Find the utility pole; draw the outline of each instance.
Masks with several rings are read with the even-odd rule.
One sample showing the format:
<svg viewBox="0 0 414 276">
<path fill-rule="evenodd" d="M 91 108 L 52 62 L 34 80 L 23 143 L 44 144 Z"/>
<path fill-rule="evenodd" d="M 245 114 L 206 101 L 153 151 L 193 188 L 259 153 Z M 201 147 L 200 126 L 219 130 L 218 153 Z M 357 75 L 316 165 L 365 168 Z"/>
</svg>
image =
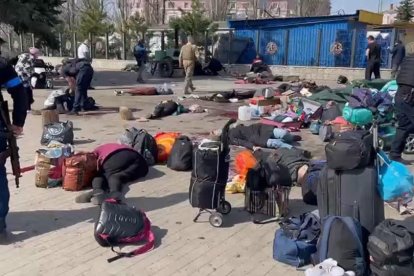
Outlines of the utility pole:
<svg viewBox="0 0 414 276">
<path fill-rule="evenodd" d="M 378 13 L 381 13 L 382 11 L 383 1 L 381 0 L 379 0 L 378 7 Z"/>
<path fill-rule="evenodd" d="M 163 0 L 163 5 L 162 20 L 162 25 L 166 24 L 165 23 L 166 13 L 166 0 Z"/>
</svg>

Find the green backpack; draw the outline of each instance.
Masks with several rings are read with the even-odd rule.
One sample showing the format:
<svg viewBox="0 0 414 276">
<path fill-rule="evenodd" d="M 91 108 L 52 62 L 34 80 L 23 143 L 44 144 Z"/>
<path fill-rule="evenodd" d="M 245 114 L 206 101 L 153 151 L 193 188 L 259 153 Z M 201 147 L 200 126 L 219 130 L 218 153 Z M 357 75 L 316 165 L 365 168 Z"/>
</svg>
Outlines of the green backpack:
<svg viewBox="0 0 414 276">
<path fill-rule="evenodd" d="M 371 111 L 369 109 L 365 108 L 353 108 L 347 105 L 346 105 L 343 110 L 343 111 L 342 115 L 344 119 L 352 124 L 359 126 L 367 125 L 367 124 L 371 123 L 373 119 L 373 115 Z"/>
</svg>

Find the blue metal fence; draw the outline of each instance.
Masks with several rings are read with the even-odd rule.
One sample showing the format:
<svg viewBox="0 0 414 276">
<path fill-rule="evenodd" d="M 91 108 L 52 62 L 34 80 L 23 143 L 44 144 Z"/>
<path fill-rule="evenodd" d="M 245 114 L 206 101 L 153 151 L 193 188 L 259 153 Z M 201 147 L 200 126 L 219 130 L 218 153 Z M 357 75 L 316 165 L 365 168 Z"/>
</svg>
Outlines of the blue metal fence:
<svg viewBox="0 0 414 276">
<path fill-rule="evenodd" d="M 248 38 L 250 42 L 238 60 L 238 64 L 247 64 L 251 63 L 256 54 L 260 54 L 268 65 L 324 66 L 322 67 L 364 67 L 366 63 L 365 51 L 367 46 L 367 27 L 365 24 L 353 21 L 346 17 L 336 17 L 312 18 L 307 21 L 303 19 L 297 23 L 292 19 L 261 20 L 229 23 L 230 27 L 235 29 L 234 36 L 238 38 Z M 392 30 L 384 30 L 377 38 L 377 42 L 382 48 L 382 67 L 389 67 L 389 53 L 387 49 L 393 39 L 391 34 Z"/>
</svg>

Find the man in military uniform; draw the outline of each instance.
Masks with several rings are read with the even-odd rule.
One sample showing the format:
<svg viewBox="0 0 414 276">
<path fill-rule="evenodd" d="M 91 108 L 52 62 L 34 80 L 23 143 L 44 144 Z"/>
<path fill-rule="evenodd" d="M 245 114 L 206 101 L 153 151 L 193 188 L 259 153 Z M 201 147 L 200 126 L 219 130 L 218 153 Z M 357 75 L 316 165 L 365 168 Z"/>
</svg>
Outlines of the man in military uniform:
<svg viewBox="0 0 414 276">
<path fill-rule="evenodd" d="M 189 42 L 183 46 L 182 46 L 179 58 L 179 64 L 180 68 L 183 68 L 185 73 L 185 81 L 184 94 L 190 94 L 189 88 L 193 91 L 192 92 L 196 89 L 195 88 L 192 81 L 192 76 L 193 78 L 195 64 L 199 56 L 198 50 L 196 45 L 192 44 L 194 43 L 193 38 L 189 36 L 187 40 Z"/>
<path fill-rule="evenodd" d="M 12 66 L 8 62 L 6 59 L 0 56 L 0 87 L 5 87 L 13 99 L 12 128 L 15 135 L 21 135 L 23 131 L 23 127 L 25 122 L 28 106 L 28 101 L 27 92 L 26 94 L 21 80 Z M 5 137 L 6 136 L 0 137 L 0 241 L 6 237 L 6 219 L 9 209 L 9 197 L 10 197 L 6 172 L 5 162 L 9 155 L 7 151 L 7 141 Z M 6 127 L 0 123 L 2 130 Z"/>
</svg>

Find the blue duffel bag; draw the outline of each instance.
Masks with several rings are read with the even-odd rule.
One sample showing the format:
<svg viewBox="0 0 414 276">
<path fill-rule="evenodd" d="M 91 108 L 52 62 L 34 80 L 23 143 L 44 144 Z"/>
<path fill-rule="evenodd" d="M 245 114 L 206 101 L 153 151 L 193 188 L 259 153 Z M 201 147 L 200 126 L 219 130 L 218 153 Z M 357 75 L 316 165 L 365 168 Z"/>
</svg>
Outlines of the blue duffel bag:
<svg viewBox="0 0 414 276">
<path fill-rule="evenodd" d="M 273 249 L 273 258 L 277 261 L 296 267 L 301 267 L 311 263 L 311 255 L 317 251 L 316 245 L 320 232 L 320 221 L 318 217 L 311 213 L 306 213 L 298 217 L 292 217 L 284 220 L 280 223 L 281 229 L 276 230 Z"/>
</svg>

